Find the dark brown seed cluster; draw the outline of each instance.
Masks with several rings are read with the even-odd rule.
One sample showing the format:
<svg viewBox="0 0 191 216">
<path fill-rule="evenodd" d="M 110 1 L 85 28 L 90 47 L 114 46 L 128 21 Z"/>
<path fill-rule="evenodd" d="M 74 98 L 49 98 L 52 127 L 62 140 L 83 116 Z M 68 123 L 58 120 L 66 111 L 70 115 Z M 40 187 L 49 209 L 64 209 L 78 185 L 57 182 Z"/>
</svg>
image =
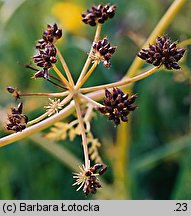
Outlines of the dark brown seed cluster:
<svg viewBox="0 0 191 216">
<path fill-rule="evenodd" d="M 52 65 L 53 64 L 57 62 L 56 55 L 57 51 L 55 46 L 54 45 L 55 40 L 61 38 L 62 34 L 62 30 L 58 28 L 57 24 L 53 24 L 55 25 L 47 25 L 47 29 L 43 34 L 42 39 L 38 40 L 38 44 L 37 42 L 36 47 L 38 50 L 38 54 L 34 55 L 33 57 L 34 63 L 38 66 L 42 68 L 42 69 L 36 72 L 34 76 L 36 78 L 42 77 L 46 79 L 49 77 L 49 73 L 48 72 Z"/>
<path fill-rule="evenodd" d="M 156 44 L 154 45 L 150 45 L 148 49 L 142 49 L 137 55 L 148 63 L 151 64 L 153 64 L 155 66 L 159 66 L 164 65 L 167 69 L 171 70 L 172 69 L 180 69 L 180 67 L 178 63 L 177 62 L 183 57 L 185 50 L 184 48 L 177 48 L 177 42 L 173 42 L 173 44 L 169 38 L 167 38 L 167 35 L 163 35 L 163 36 L 157 38 L 156 40 Z"/>
<path fill-rule="evenodd" d="M 109 42 L 108 41 L 107 37 L 106 37 L 102 40 L 97 41 L 99 42 L 94 42 L 92 46 L 93 48 L 93 55 L 91 56 L 93 61 L 98 61 L 98 63 L 101 61 L 105 67 L 109 68 L 111 65 L 110 60 L 116 49 L 116 47 L 111 47 Z"/>
<path fill-rule="evenodd" d="M 90 26 L 94 26 L 98 23 L 100 23 L 102 24 L 107 20 L 114 17 L 116 8 L 116 5 L 112 5 L 108 4 L 104 5 L 100 4 L 98 6 L 94 6 L 90 9 L 88 9 L 86 14 L 82 14 L 82 20 L 85 24 L 89 24 Z"/>
<path fill-rule="evenodd" d="M 54 45 L 49 43 L 49 44 L 46 45 L 44 50 L 39 50 L 39 53 L 38 54 L 33 56 L 34 63 L 38 66 L 43 68 L 44 69 L 48 70 L 48 69 L 52 67 L 52 64 L 56 63 L 57 59 L 56 58 L 56 49 Z"/>
<path fill-rule="evenodd" d="M 28 121 L 28 117 L 24 114 L 22 114 L 23 104 L 24 103 L 19 103 L 17 108 L 13 107 L 12 109 L 11 107 L 11 114 L 7 116 L 9 121 L 6 126 L 7 130 L 11 130 L 17 132 L 21 131 L 25 129 Z"/>
<path fill-rule="evenodd" d="M 106 89 L 105 92 L 105 97 L 103 101 L 104 105 L 103 107 L 98 107 L 97 110 L 98 110 L 103 114 L 107 116 L 109 120 L 111 120 L 116 124 L 114 125 L 119 125 L 120 123 L 120 121 L 126 122 L 128 121 L 128 117 L 127 117 L 130 112 L 135 110 L 137 106 L 132 104 L 136 101 L 137 95 L 133 95 L 129 97 L 129 95 L 128 93 L 124 94 L 119 88 L 113 88 L 113 92 L 112 93 Z"/>
<path fill-rule="evenodd" d="M 49 25 L 48 23 L 47 28 L 47 30 L 45 30 L 42 36 L 42 39 L 38 40 L 37 45 L 36 43 L 36 48 L 39 49 L 45 49 L 45 47 L 47 44 L 48 43 L 52 43 L 56 40 L 61 38 L 62 36 L 62 30 L 57 27 L 59 26 L 55 23 L 54 25 Z"/>
<path fill-rule="evenodd" d="M 95 164 L 95 165 L 88 170 L 87 170 L 85 174 L 87 178 L 87 180 L 85 182 L 83 189 L 84 194 L 87 195 L 90 193 L 94 194 L 98 191 L 96 190 L 101 187 L 101 183 L 100 185 L 98 178 L 95 175 L 95 174 L 102 175 L 106 172 L 107 168 L 108 167 L 101 165 L 103 164 Z"/>
</svg>

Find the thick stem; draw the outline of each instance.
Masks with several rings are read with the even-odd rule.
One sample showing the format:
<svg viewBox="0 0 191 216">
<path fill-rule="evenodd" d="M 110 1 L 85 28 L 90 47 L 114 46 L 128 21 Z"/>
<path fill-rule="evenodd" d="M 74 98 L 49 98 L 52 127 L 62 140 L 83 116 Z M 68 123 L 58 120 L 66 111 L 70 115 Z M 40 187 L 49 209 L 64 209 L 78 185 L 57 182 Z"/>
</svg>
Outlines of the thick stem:
<svg viewBox="0 0 191 216">
<path fill-rule="evenodd" d="M 114 174 L 115 178 L 114 184 L 118 191 L 116 195 L 118 195 L 118 198 L 123 199 L 130 199 L 130 190 L 125 189 L 128 188 L 129 188 L 130 180 L 130 176 L 128 172 L 127 171 L 129 168 L 128 160 L 127 160 L 129 157 L 129 152 L 131 137 L 131 118 L 129 118 L 128 124 L 124 123 L 123 123 L 117 127 L 117 132 L 118 136 L 116 138 L 116 152 L 117 156 L 114 161 Z M 119 154 L 120 156 L 120 161 L 119 158 Z"/>
<path fill-rule="evenodd" d="M 87 141 L 85 130 L 84 123 L 81 112 L 79 102 L 78 96 L 74 96 L 75 107 L 76 109 L 78 119 L 81 130 L 82 142 L 84 152 L 85 164 L 85 169 L 89 169 L 90 167 L 90 163 L 88 150 Z"/>
</svg>

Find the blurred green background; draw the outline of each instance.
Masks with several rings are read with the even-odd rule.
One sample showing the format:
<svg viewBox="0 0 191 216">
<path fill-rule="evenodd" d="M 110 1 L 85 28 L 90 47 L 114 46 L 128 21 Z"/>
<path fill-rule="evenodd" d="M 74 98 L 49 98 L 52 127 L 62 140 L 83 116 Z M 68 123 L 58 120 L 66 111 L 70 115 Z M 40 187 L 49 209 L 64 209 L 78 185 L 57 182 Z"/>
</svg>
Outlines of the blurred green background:
<svg viewBox="0 0 191 216">
<path fill-rule="evenodd" d="M 131 145 L 128 154 L 128 183 L 126 189 L 130 199 L 191 199 L 191 137 L 190 133 L 191 123 L 191 90 L 190 83 L 191 53 L 188 46 L 187 55 L 183 63 L 182 70 L 175 73 L 166 71 L 162 71 L 150 77 L 135 84 L 134 90 L 139 96 L 137 102 L 139 108 L 134 112 L 131 127 Z M 0 90 L 1 94 L 0 101 L 0 138 L 8 133 L 4 128 L 4 123 L 11 106 L 16 106 L 17 103 L 6 90 L 6 86 L 13 86 L 25 92 L 55 92 L 60 90 L 41 79 L 31 79 L 33 72 L 23 66 L 32 63 L 32 56 L 36 53 L 35 42 L 40 38 L 47 24 L 56 22 L 63 28 L 64 36 L 62 41 L 57 43 L 76 80 L 85 60 L 96 29 L 85 25 L 80 22 L 80 15 L 93 4 L 97 4 L 101 1 L 86 1 L 75 0 L 69 1 L 14 0 L 0 1 Z M 0 149 L 0 199 L 115 199 L 119 199 L 117 191 L 109 197 L 101 193 L 96 196 L 85 197 L 81 191 L 75 192 L 76 188 L 71 186 L 73 182 L 72 175 L 73 170 L 49 153 L 43 150 L 37 142 L 28 138 Z M 100 64 L 86 85 L 88 86 L 116 81 L 123 77 L 144 41 L 173 1 L 169 0 L 123 0 L 117 1 L 113 0 L 109 2 L 117 4 L 117 12 L 115 18 L 103 25 L 102 37 L 107 35 L 112 44 L 118 47 L 112 61 L 112 67 L 108 70 Z M 97 115 L 92 124 L 93 134 L 103 143 L 100 153 L 104 161 L 110 167 L 105 177 L 106 185 L 111 186 L 115 180 L 113 173 L 112 159 L 114 154 L 116 135 L 116 129 L 107 119 Z M 188 1 L 166 31 L 173 40 L 183 41 L 191 37 L 190 23 L 191 17 L 191 3 Z M 47 98 L 40 98 L 32 97 L 24 99 L 25 106 L 23 111 L 32 119 L 43 113 L 43 106 L 48 103 Z M 80 142 L 80 138 L 76 138 L 72 143 L 68 140 L 59 143 L 81 160 L 83 156 Z M 102 0 L 103 4 L 109 1 Z"/>
</svg>

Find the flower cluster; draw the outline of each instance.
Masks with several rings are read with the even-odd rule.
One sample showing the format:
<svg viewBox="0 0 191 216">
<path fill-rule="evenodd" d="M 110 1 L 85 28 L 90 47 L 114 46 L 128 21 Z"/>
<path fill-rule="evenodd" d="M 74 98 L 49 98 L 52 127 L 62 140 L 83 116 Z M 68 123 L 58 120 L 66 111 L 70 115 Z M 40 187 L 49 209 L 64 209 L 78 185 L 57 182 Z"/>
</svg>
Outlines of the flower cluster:
<svg viewBox="0 0 191 216">
<path fill-rule="evenodd" d="M 107 4 L 103 6 L 102 4 L 97 5 L 99 6 L 94 6 L 90 9 L 88 9 L 86 14 L 82 14 L 82 20 L 85 24 L 89 24 L 90 26 L 94 26 L 98 23 L 100 23 L 102 24 L 107 20 L 114 17 L 116 8 L 116 5 L 113 5 Z"/>
<path fill-rule="evenodd" d="M 42 39 L 38 40 L 36 47 L 38 50 L 38 54 L 34 55 L 33 57 L 34 63 L 38 66 L 42 68 L 42 69 L 36 72 L 34 76 L 35 78 L 42 77 L 46 79 L 49 77 L 49 73 L 48 72 L 52 65 L 53 64 L 57 62 L 56 55 L 57 51 L 55 46 L 54 45 L 55 40 L 61 38 L 62 34 L 62 30 L 58 28 L 57 24 L 53 24 L 55 25 L 47 25 L 47 29 L 48 30 L 44 31 Z"/>
<path fill-rule="evenodd" d="M 133 95 L 129 97 L 129 95 L 128 93 L 124 94 L 119 88 L 113 88 L 113 92 L 112 93 L 108 90 L 106 88 L 105 93 L 105 97 L 103 101 L 104 105 L 103 107 L 97 107 L 97 111 L 98 110 L 103 114 L 109 117 L 107 118 L 115 123 L 115 125 L 119 125 L 120 124 L 120 120 L 124 122 L 126 122 L 128 121 L 128 117 L 127 117 L 130 112 L 135 110 L 137 106 L 132 104 L 136 101 L 137 95 Z"/>
<path fill-rule="evenodd" d="M 93 53 L 91 57 L 93 61 L 97 61 L 99 63 L 101 61 L 105 67 L 110 67 L 111 65 L 110 60 L 116 49 L 116 47 L 111 47 L 109 42 L 108 41 L 107 37 L 106 37 L 102 40 L 97 41 L 99 42 L 94 42 L 92 46 L 93 48 Z"/>
<path fill-rule="evenodd" d="M 177 48 L 177 43 L 175 42 L 172 43 L 170 39 L 166 37 L 168 36 L 167 35 L 163 35 L 163 36 L 157 38 L 156 40 L 156 44 L 154 45 L 150 45 L 148 49 L 142 49 L 137 55 L 148 63 L 151 64 L 153 64 L 155 66 L 159 66 L 163 65 L 168 69 L 180 69 L 180 67 L 177 62 L 182 58 L 185 51 L 185 49 L 183 48 Z"/>
<path fill-rule="evenodd" d="M 7 130 L 12 130 L 16 132 L 18 132 L 24 130 L 26 127 L 26 125 L 28 121 L 28 117 L 24 114 L 22 114 L 23 104 L 21 103 L 19 103 L 17 108 L 13 107 L 12 109 L 11 107 L 11 115 L 8 115 L 8 119 L 9 121 L 6 126 Z"/>
<path fill-rule="evenodd" d="M 56 99 L 56 97 L 54 100 L 49 98 L 50 102 L 47 106 L 44 107 L 48 113 L 48 117 L 49 116 L 55 113 L 58 113 L 59 110 L 62 109 L 62 105 L 60 99 Z"/>
<path fill-rule="evenodd" d="M 81 172 L 75 174 L 73 178 L 76 178 L 76 182 L 72 185 L 80 185 L 78 189 L 76 190 L 78 190 L 82 187 L 83 187 L 83 191 L 85 195 L 88 195 L 90 193 L 94 194 L 98 191 L 96 190 L 101 187 L 101 185 L 98 178 L 97 177 L 98 175 L 102 175 L 106 172 L 107 168 L 107 167 L 101 164 L 95 164 L 94 166 L 89 168 L 90 169 L 85 169 L 84 165 L 82 168 L 80 167 Z"/>
</svg>

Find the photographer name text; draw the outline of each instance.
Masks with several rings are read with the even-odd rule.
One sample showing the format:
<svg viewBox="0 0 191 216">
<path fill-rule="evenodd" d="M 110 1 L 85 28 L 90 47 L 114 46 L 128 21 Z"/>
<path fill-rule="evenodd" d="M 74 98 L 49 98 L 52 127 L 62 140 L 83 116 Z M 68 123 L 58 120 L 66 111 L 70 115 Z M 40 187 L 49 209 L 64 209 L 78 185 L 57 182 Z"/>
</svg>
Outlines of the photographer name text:
<svg viewBox="0 0 191 216">
<path fill-rule="evenodd" d="M 15 202 L 5 202 L 1 207 L 3 212 L 5 213 L 28 212 L 66 212 L 70 211 L 79 212 L 89 212 L 100 211 L 100 209 L 99 205 L 95 204 L 91 204 L 90 202 L 81 204 L 79 204 L 75 202 L 71 204 L 62 203 L 58 204 L 43 204 L 39 202 L 37 202 L 34 204 L 29 204 L 26 202 L 19 202 L 21 203 Z"/>
</svg>

